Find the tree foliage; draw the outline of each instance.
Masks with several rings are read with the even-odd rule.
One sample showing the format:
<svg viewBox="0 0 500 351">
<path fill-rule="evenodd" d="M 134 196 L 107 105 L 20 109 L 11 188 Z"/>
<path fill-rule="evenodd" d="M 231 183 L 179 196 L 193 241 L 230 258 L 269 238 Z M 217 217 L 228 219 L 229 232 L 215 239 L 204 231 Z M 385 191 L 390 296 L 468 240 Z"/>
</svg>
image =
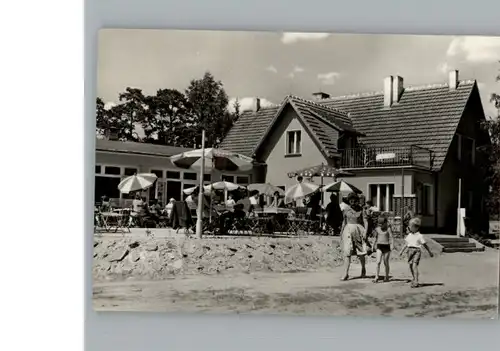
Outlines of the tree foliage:
<svg viewBox="0 0 500 351">
<path fill-rule="evenodd" d="M 210 72 L 206 72 L 201 79 L 195 79 L 191 81 L 185 93 L 191 107 L 191 112 L 195 122 L 192 129 L 194 139 L 195 139 L 198 145 L 201 138 L 201 130 L 205 128 L 206 134 L 206 147 L 216 146 L 220 143 L 225 131 L 228 129 L 227 125 L 230 121 L 228 110 L 229 99 L 224 89 L 222 82 L 216 80 Z"/>
<path fill-rule="evenodd" d="M 491 96 L 491 103 L 493 103 L 497 110 L 497 116 L 488 119 L 483 125 L 490 135 L 491 145 L 488 146 L 486 151 L 490 159 L 490 168 L 489 172 L 490 192 L 488 200 L 488 206 L 492 214 L 499 215 L 500 211 L 500 95 L 493 93 Z M 500 73 L 496 78 L 497 83 L 500 81 Z"/>
<path fill-rule="evenodd" d="M 192 79 L 184 93 L 177 90 L 167 88 L 158 90 L 155 95 L 145 95 L 141 89 L 128 87 L 119 96 L 120 103 L 108 109 L 101 98 L 97 98 L 96 105 L 96 130 L 98 134 L 105 134 L 112 130 L 116 132 L 121 140 L 128 140 L 167 145 L 186 147 L 200 146 L 202 129 L 206 130 L 206 147 L 218 146 L 222 140 L 239 116 L 240 112 L 238 100 L 234 105 L 235 111 L 231 114 L 228 109 L 229 100 L 221 81 L 216 80 L 210 72 L 206 72 L 201 79 Z M 135 125 L 141 125 L 145 136 L 141 139 L 135 131 Z"/>
</svg>

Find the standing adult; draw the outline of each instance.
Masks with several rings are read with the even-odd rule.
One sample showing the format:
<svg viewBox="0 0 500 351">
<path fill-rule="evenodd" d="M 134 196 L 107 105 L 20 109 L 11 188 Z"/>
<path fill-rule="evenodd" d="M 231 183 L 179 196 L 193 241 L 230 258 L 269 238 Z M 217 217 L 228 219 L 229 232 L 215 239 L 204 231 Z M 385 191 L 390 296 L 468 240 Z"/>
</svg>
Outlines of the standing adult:
<svg viewBox="0 0 500 351">
<path fill-rule="evenodd" d="M 326 219 L 327 223 L 333 230 L 334 234 L 339 234 L 343 219 L 343 214 L 341 209 L 340 209 L 338 196 L 335 192 L 330 195 L 330 202 L 326 208 L 326 215 L 327 215 Z"/>
<path fill-rule="evenodd" d="M 341 233 L 341 237 L 343 252 L 345 259 L 344 268 L 345 266 L 345 273 L 342 280 L 349 280 L 349 272 L 352 256 L 358 256 L 361 266 L 361 276 L 362 278 L 366 276 L 366 270 L 365 261 L 368 249 L 367 240 L 367 229 L 368 225 L 366 215 L 359 202 L 359 196 L 351 192 L 347 198 L 348 204 L 343 213 L 343 223 Z"/>
</svg>

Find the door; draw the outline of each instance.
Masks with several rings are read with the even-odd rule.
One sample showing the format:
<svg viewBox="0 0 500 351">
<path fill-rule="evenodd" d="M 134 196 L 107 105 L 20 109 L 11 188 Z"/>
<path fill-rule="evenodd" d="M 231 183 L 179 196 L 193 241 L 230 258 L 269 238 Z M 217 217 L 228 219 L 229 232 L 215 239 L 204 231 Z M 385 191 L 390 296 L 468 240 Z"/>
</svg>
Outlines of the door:
<svg viewBox="0 0 500 351">
<path fill-rule="evenodd" d="M 174 198 L 177 202 L 183 200 L 182 195 L 181 182 L 179 181 L 169 181 L 171 180 L 167 181 L 166 190 L 166 199 Z"/>
</svg>

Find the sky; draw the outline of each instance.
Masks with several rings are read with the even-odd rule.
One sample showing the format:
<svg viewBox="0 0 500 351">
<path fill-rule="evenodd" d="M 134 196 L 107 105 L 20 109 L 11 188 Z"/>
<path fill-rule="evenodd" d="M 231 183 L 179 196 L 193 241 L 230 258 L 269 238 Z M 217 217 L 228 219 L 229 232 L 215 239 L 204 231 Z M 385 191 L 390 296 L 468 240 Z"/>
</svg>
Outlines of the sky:
<svg viewBox="0 0 500 351">
<path fill-rule="evenodd" d="M 238 97 L 243 109 L 252 108 L 256 97 L 260 97 L 262 106 L 278 104 L 289 94 L 309 98 L 314 92 L 322 91 L 334 96 L 383 90 L 383 78 L 392 75 L 403 76 L 405 86 L 447 83 L 449 70 L 458 69 L 460 79 L 477 79 L 486 115 L 495 116 L 496 112 L 489 100 L 492 92 L 500 93 L 500 83 L 494 80 L 500 69 L 500 37 L 459 36 L 363 35 L 316 33 L 296 33 L 125 29 L 102 29 L 99 34 L 97 95 L 109 104 L 118 102 L 118 94 L 128 87 L 140 88 L 147 94 L 154 94 L 159 88 L 169 88 L 184 91 L 191 80 L 201 78 L 206 71 L 210 71 L 216 79 L 221 81 L 232 102 Z"/>
</svg>

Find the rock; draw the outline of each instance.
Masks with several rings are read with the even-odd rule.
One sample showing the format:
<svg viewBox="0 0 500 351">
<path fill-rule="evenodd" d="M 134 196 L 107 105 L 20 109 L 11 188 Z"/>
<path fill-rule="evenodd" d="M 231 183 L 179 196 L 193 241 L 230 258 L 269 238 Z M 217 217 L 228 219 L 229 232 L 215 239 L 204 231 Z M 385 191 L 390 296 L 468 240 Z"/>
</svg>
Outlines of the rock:
<svg viewBox="0 0 500 351">
<path fill-rule="evenodd" d="M 131 243 L 130 242 L 129 247 L 132 249 L 139 247 L 140 243 L 137 241 L 135 241 Z"/>
<path fill-rule="evenodd" d="M 109 259 L 109 262 L 120 262 L 129 254 L 129 250 L 127 249 L 123 251 L 117 251 L 113 252 Z"/>
<path fill-rule="evenodd" d="M 96 241 L 95 240 L 93 247 L 97 247 L 100 243 Z"/>
<path fill-rule="evenodd" d="M 93 257 L 96 258 L 97 257 L 97 253 L 94 253 Z"/>
<path fill-rule="evenodd" d="M 233 248 L 228 248 L 230 251 L 234 252 L 234 253 L 238 251 L 237 249 Z"/>
<path fill-rule="evenodd" d="M 139 261 L 140 257 L 140 254 L 136 252 L 134 252 L 129 255 L 129 258 L 131 262 L 135 262 Z"/>
<path fill-rule="evenodd" d="M 157 251 L 158 249 L 158 245 L 154 244 L 148 244 L 145 248 L 146 251 Z"/>
<path fill-rule="evenodd" d="M 184 263 L 182 259 L 179 259 L 175 261 L 172 264 L 173 268 L 176 269 L 181 269 L 183 267 Z"/>
</svg>

